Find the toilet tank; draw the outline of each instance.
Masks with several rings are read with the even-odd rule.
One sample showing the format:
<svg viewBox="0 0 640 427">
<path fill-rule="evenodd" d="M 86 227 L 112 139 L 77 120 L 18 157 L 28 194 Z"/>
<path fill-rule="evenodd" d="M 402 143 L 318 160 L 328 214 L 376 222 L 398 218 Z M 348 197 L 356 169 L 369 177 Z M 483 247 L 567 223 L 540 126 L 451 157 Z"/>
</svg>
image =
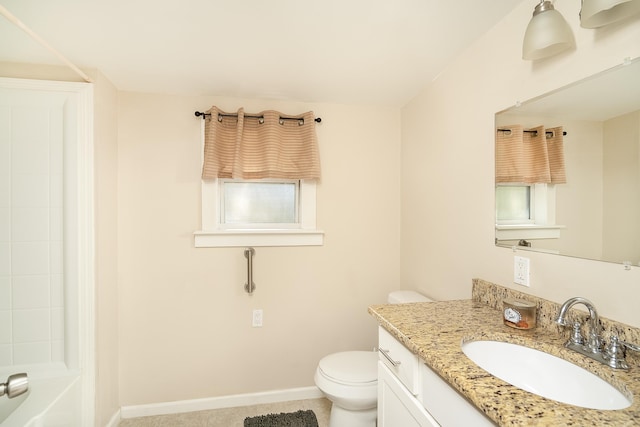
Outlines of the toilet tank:
<svg viewBox="0 0 640 427">
<path fill-rule="evenodd" d="M 400 290 L 389 293 L 388 298 L 388 303 L 393 304 L 407 303 L 416 302 L 431 302 L 432 300 L 417 292 L 409 290 Z"/>
</svg>

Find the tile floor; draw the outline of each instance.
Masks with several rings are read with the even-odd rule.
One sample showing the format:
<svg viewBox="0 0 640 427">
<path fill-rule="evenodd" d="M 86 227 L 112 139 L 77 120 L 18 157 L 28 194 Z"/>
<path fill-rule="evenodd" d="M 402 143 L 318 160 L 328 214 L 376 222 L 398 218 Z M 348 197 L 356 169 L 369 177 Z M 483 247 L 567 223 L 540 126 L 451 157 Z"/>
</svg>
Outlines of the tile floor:
<svg viewBox="0 0 640 427">
<path fill-rule="evenodd" d="M 119 427 L 242 427 L 246 417 L 273 413 L 290 412 L 309 409 L 313 410 L 317 418 L 319 427 L 328 427 L 331 404 L 326 398 L 302 400 L 250 406 L 218 409 L 185 413 L 125 419 L 119 423 Z"/>
</svg>

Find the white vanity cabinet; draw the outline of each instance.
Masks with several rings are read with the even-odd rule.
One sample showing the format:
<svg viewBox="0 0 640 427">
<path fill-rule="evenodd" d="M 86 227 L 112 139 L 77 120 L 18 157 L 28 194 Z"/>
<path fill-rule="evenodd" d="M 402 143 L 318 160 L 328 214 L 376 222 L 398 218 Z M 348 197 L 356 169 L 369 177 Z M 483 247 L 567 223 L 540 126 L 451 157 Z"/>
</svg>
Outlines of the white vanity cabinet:
<svg viewBox="0 0 640 427">
<path fill-rule="evenodd" d="M 463 425 L 476 427 L 495 426 L 493 422 L 427 366 L 420 358 L 405 347 L 381 326 L 379 332 L 378 393 L 378 427 L 446 427 Z"/>
<path fill-rule="evenodd" d="M 420 366 L 422 390 L 419 396 L 424 407 L 437 421 L 440 426 L 445 427 L 462 426 L 485 427 L 495 427 L 495 423 L 451 386 L 437 374 L 429 368 L 426 364 L 422 363 Z"/>
<path fill-rule="evenodd" d="M 421 391 L 421 381 L 420 362 L 419 358 L 405 347 L 383 328 L 379 328 L 378 394 L 378 427 L 438 427 L 439 425 L 427 411 L 417 397 Z"/>
<path fill-rule="evenodd" d="M 428 426 L 439 427 L 439 425 L 425 409 L 415 396 L 412 395 L 393 373 L 380 360 L 378 368 L 378 414 L 377 427 L 423 427 Z"/>
</svg>

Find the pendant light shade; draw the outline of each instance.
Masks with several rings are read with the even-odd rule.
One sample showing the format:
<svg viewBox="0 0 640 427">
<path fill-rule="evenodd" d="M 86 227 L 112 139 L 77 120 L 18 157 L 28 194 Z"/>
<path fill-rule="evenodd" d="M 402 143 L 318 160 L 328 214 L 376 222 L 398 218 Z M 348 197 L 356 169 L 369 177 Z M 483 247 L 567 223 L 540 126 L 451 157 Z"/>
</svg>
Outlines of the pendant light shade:
<svg viewBox="0 0 640 427">
<path fill-rule="evenodd" d="M 527 27 L 524 38 L 523 45 L 523 59 L 528 60 L 535 60 L 549 57 L 575 46 L 575 42 L 572 31 L 568 24 L 561 14 L 555 9 L 550 1 L 541 1 L 535 8 L 532 18 Z"/>
<path fill-rule="evenodd" d="M 582 7 L 580 12 L 581 24 L 582 28 L 597 28 L 620 20 L 635 14 L 640 13 L 640 0 L 582 0 Z"/>
</svg>

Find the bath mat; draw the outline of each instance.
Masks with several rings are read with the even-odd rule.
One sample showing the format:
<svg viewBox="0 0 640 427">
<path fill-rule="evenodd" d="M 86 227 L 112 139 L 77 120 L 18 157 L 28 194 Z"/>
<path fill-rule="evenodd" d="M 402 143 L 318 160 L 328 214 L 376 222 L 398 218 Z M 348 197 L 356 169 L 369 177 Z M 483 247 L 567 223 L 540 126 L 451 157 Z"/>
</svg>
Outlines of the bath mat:
<svg viewBox="0 0 640 427">
<path fill-rule="evenodd" d="M 315 414 L 312 410 L 300 410 L 296 412 L 290 413 L 271 414 L 245 418 L 244 423 L 244 427 L 318 427 L 318 423 Z"/>
</svg>

